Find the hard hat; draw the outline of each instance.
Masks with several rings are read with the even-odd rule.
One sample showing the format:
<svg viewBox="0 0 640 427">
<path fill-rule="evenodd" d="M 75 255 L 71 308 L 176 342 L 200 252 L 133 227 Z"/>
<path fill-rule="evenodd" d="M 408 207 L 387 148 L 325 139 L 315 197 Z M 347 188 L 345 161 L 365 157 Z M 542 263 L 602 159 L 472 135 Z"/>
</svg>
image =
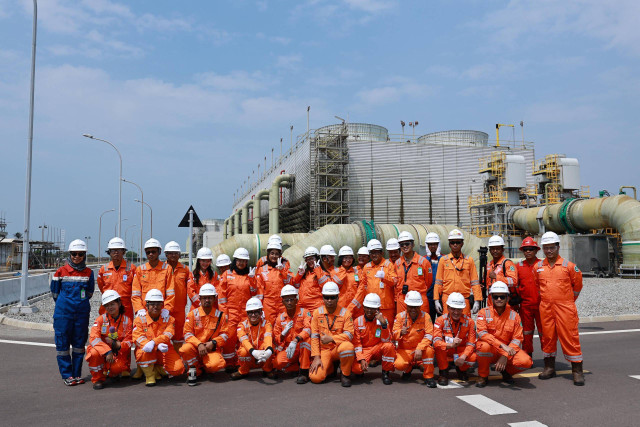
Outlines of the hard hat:
<svg viewBox="0 0 640 427">
<path fill-rule="evenodd" d="M 318 249 L 310 246 L 306 248 L 303 258 L 306 258 L 312 256 L 318 256 L 319 254 Z"/>
<path fill-rule="evenodd" d="M 509 289 L 507 285 L 503 282 L 501 281 L 497 281 L 493 283 L 493 284 L 490 288 L 489 293 L 491 294 L 495 293 L 499 293 L 510 294 Z"/>
<path fill-rule="evenodd" d="M 420 293 L 417 291 L 409 291 L 406 295 L 404 301 L 406 306 L 421 307 L 423 302 Z"/>
<path fill-rule="evenodd" d="M 410 232 L 406 231 L 402 231 L 399 235 L 397 240 L 398 242 L 409 241 L 414 241 L 414 237 L 413 236 Z"/>
<path fill-rule="evenodd" d="M 107 249 L 126 249 L 126 248 L 124 240 L 118 237 L 115 237 L 109 240 Z"/>
<path fill-rule="evenodd" d="M 440 239 L 438 234 L 434 232 L 430 232 L 426 235 L 425 244 L 436 243 L 440 243 Z"/>
<path fill-rule="evenodd" d="M 114 290 L 107 290 L 102 294 L 102 298 L 101 299 L 102 305 L 106 305 L 107 303 L 111 302 L 120 298 L 120 296 L 118 292 Z"/>
<path fill-rule="evenodd" d="M 233 256 L 234 259 L 240 259 L 249 260 L 249 253 L 247 249 L 243 248 L 239 248 L 235 250 Z"/>
<path fill-rule="evenodd" d="M 228 255 L 224 254 L 222 254 L 218 256 L 216 260 L 216 265 L 217 267 L 221 267 L 226 266 L 231 264 L 231 260 Z"/>
<path fill-rule="evenodd" d="M 213 285 L 209 283 L 204 283 L 206 284 L 202 285 L 199 291 L 199 296 L 216 296 L 218 295 L 217 291 Z"/>
<path fill-rule="evenodd" d="M 523 241 L 520 248 L 521 250 L 526 247 L 534 247 L 538 249 L 539 249 L 539 246 L 538 245 L 532 237 L 528 237 L 523 240 Z"/>
<path fill-rule="evenodd" d="M 68 251 L 82 251 L 86 252 L 87 251 L 87 247 L 86 243 L 82 240 L 78 239 L 71 241 L 68 248 Z"/>
<path fill-rule="evenodd" d="M 145 297 L 145 301 L 150 302 L 163 302 L 164 300 L 163 294 L 160 290 L 156 289 L 152 289 L 147 292 L 147 293 Z"/>
<path fill-rule="evenodd" d="M 365 296 L 363 303 L 363 306 L 369 308 L 380 308 L 381 306 L 381 300 L 379 295 L 375 293 L 370 293 Z"/>
<path fill-rule="evenodd" d="M 173 241 L 170 241 L 165 245 L 164 252 L 181 252 L 181 250 L 180 246 L 177 242 Z"/>
<path fill-rule="evenodd" d="M 464 240 L 464 236 L 462 232 L 461 231 L 457 229 L 453 229 L 453 230 L 449 232 L 448 238 L 449 242 L 451 240 Z"/>
<path fill-rule="evenodd" d="M 286 285 L 282 288 L 281 293 L 281 297 L 283 297 L 293 295 L 298 296 L 298 291 L 294 286 L 290 285 Z"/>
<path fill-rule="evenodd" d="M 275 240 L 269 240 L 267 246 L 267 251 L 273 249 L 282 250 L 282 244 L 279 242 Z"/>
<path fill-rule="evenodd" d="M 199 259 L 209 260 L 213 260 L 213 254 L 210 248 L 204 247 L 198 250 L 196 258 Z M 165 251 L 166 253 L 166 248 Z"/>
<path fill-rule="evenodd" d="M 504 246 L 505 244 L 504 240 L 501 236 L 495 235 L 493 236 L 491 236 L 488 241 L 488 247 L 500 246 Z"/>
<path fill-rule="evenodd" d="M 554 232 L 550 231 L 545 233 L 544 233 L 542 237 L 541 238 L 541 243 L 542 245 L 549 244 L 560 243 L 560 241 L 559 236 Z"/>
<path fill-rule="evenodd" d="M 162 247 L 160 243 L 157 239 L 151 238 L 150 239 L 146 241 L 144 247 L 145 249 L 150 248 L 159 248 L 161 249 Z"/>
<path fill-rule="evenodd" d="M 360 255 L 369 255 L 369 249 L 368 251 L 367 247 L 362 247 L 358 250 L 357 254 Z"/>
<path fill-rule="evenodd" d="M 388 240 L 386 244 L 386 250 L 399 250 L 400 248 L 399 242 L 397 239 L 393 238 L 392 238 Z"/>
<path fill-rule="evenodd" d="M 382 245 L 380 241 L 376 239 L 371 239 L 367 244 L 367 250 L 370 252 L 374 250 L 381 250 L 383 249 Z"/>
<path fill-rule="evenodd" d="M 459 309 L 464 309 L 466 306 L 466 300 L 462 294 L 458 292 L 452 292 L 448 297 L 446 303 L 449 307 Z"/>
<path fill-rule="evenodd" d="M 354 253 L 351 247 L 347 246 L 342 246 L 344 247 L 341 247 L 338 253 L 339 256 L 348 256 L 346 255 L 354 256 Z"/>
<path fill-rule="evenodd" d="M 330 281 L 325 284 L 324 285 L 322 289 L 322 295 L 326 295 L 328 296 L 335 295 L 339 295 L 340 292 L 337 284 L 331 281 Z"/>
<path fill-rule="evenodd" d="M 276 242 L 282 245 L 282 240 L 280 236 L 275 234 L 273 235 L 271 235 L 268 240 L 268 243 L 272 242 Z"/>
<path fill-rule="evenodd" d="M 323 256 L 329 255 L 330 256 L 336 256 L 336 253 L 334 249 L 331 245 L 323 245 L 320 250 L 320 255 Z"/>
<path fill-rule="evenodd" d="M 247 301 L 246 306 L 246 312 L 264 308 L 261 300 L 255 297 L 252 297 Z"/>
</svg>

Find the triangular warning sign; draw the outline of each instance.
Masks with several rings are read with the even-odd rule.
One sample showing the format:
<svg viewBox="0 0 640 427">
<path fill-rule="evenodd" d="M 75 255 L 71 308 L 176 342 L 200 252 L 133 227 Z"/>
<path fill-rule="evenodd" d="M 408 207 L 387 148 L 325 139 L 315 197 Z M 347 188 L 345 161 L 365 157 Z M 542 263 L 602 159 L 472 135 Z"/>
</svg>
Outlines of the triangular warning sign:
<svg viewBox="0 0 640 427">
<path fill-rule="evenodd" d="M 191 205 L 182 219 L 178 226 L 179 227 L 189 227 L 189 211 L 193 209 L 193 227 L 204 227 L 196 212 L 192 205 Z"/>
</svg>

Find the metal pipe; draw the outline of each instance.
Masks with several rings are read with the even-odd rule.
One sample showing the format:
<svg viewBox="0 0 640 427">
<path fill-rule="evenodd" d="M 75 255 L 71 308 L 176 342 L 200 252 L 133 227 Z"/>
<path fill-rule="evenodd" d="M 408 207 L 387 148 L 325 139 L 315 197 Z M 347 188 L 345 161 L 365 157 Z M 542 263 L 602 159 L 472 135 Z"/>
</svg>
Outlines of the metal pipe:
<svg viewBox="0 0 640 427">
<path fill-rule="evenodd" d="M 277 234 L 280 232 L 279 223 L 279 204 L 278 191 L 281 186 L 284 187 L 290 188 L 294 180 L 294 175 L 288 174 L 284 174 L 276 177 L 273 182 L 269 194 L 269 234 Z"/>
<path fill-rule="evenodd" d="M 234 235 L 236 235 L 240 233 L 240 211 L 239 211 L 235 210 L 237 211 L 233 214 L 234 228 Z"/>
<path fill-rule="evenodd" d="M 225 240 L 229 237 L 228 234 L 228 224 L 229 220 L 228 218 L 224 220 L 223 231 L 223 235 Z"/>
<path fill-rule="evenodd" d="M 230 237 L 217 245 L 211 248 L 213 253 L 214 259 L 219 255 L 226 254 L 231 258 L 236 248 L 243 247 L 249 251 L 251 264 L 255 264 L 260 257 L 266 255 L 266 247 L 270 235 L 257 233 L 255 234 L 242 234 Z M 306 238 L 309 234 L 305 233 L 284 233 L 279 235 L 282 238 L 283 248 L 287 248 Z M 299 264 L 298 262 L 296 269 Z"/>
<path fill-rule="evenodd" d="M 141 203 L 141 217 L 140 240 L 139 261 L 140 266 L 142 263 L 143 241 L 143 219 L 144 205 L 145 204 Z M 142 188 L 136 183 L 122 178 L 122 181 L 133 185 L 137 187 L 141 194 L 141 202 L 144 202 L 144 196 Z"/>
<path fill-rule="evenodd" d="M 269 199 L 269 190 L 263 189 L 256 193 L 255 200 L 253 207 L 253 232 L 260 234 L 261 220 L 260 218 L 261 214 L 261 200 Z"/>
<path fill-rule="evenodd" d="M 634 194 L 633 198 L 637 200 L 637 191 L 635 186 L 621 186 L 619 190 L 620 195 L 621 194 L 625 194 L 623 191 L 623 189 L 632 189 Z"/>
<path fill-rule="evenodd" d="M 248 210 L 250 206 L 253 208 L 254 201 L 255 200 L 251 199 L 246 201 L 242 208 L 242 234 L 247 234 L 248 232 Z"/>
</svg>

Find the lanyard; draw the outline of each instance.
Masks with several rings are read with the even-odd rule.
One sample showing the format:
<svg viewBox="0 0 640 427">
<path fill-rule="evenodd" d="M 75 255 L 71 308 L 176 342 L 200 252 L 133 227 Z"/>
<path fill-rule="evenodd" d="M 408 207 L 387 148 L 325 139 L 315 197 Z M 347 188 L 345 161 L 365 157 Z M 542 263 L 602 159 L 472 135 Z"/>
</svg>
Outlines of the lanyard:
<svg viewBox="0 0 640 427">
<path fill-rule="evenodd" d="M 462 272 L 464 269 L 464 255 L 461 256 L 462 260 L 462 268 L 458 268 L 454 260 L 456 260 L 459 258 L 453 258 L 455 257 L 451 256 L 450 260 L 455 269 L 459 272 Z"/>
<path fill-rule="evenodd" d="M 449 325 L 453 335 L 454 329 L 454 323 L 457 323 L 458 325 L 458 329 L 456 333 L 455 334 L 454 338 L 457 338 L 461 329 L 461 322 L 453 322 L 449 319 L 448 318 Z"/>
<path fill-rule="evenodd" d="M 410 261 L 404 269 L 405 274 L 404 279 L 406 283 L 408 272 L 410 269 L 412 265 L 412 261 Z M 405 261 L 406 263 L 406 260 Z"/>
<path fill-rule="evenodd" d="M 258 342 L 254 342 L 252 332 L 252 326 L 250 322 L 249 324 L 249 330 L 248 332 L 250 341 L 251 341 L 253 349 L 254 348 L 258 348 L 259 346 L 260 332 L 261 326 L 259 323 L 258 328 L 258 333 L 256 338 Z"/>
<path fill-rule="evenodd" d="M 326 319 L 328 328 L 330 332 L 333 332 L 333 327 L 337 318 L 337 314 L 336 316 L 335 314 L 332 322 L 330 326 L 329 323 L 329 319 L 328 314 L 325 314 Z"/>
</svg>

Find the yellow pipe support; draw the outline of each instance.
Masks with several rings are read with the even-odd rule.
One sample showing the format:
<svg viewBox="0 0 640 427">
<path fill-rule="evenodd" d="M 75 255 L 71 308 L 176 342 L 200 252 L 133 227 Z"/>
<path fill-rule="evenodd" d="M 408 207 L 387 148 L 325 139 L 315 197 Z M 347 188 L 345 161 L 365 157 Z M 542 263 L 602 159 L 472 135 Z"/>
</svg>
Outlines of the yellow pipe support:
<svg viewBox="0 0 640 427">
<path fill-rule="evenodd" d="M 294 175 L 288 174 L 282 174 L 275 178 L 269 191 L 269 234 L 277 234 L 280 232 L 279 225 L 279 191 L 280 187 L 285 187 L 290 188 L 294 180 Z"/>
<path fill-rule="evenodd" d="M 637 200 L 637 190 L 635 186 L 621 186 L 619 190 L 620 195 L 621 194 L 625 194 L 623 192 L 624 189 L 632 189 L 634 194 L 633 198 Z"/>
<path fill-rule="evenodd" d="M 255 202 L 254 201 L 253 213 L 254 217 L 253 222 L 253 229 L 254 233 L 260 232 L 261 222 L 260 218 L 261 214 L 261 200 L 268 199 L 269 195 L 269 190 L 264 189 L 257 192 L 254 198 Z"/>
<path fill-rule="evenodd" d="M 242 234 L 247 234 L 248 232 L 248 210 L 251 205 L 252 208 L 253 204 L 253 200 L 247 200 L 243 206 L 242 207 L 242 214 L 241 212 L 242 218 Z"/>
<path fill-rule="evenodd" d="M 235 250 L 240 247 L 244 247 L 249 251 L 250 257 L 250 265 L 254 265 L 260 257 L 266 255 L 266 250 L 269 234 L 238 234 L 227 239 L 215 246 L 211 248 L 214 258 L 222 254 L 227 254 L 231 259 Z M 283 248 L 289 248 L 309 235 L 306 233 L 286 233 L 280 234 L 283 244 Z"/>
</svg>

